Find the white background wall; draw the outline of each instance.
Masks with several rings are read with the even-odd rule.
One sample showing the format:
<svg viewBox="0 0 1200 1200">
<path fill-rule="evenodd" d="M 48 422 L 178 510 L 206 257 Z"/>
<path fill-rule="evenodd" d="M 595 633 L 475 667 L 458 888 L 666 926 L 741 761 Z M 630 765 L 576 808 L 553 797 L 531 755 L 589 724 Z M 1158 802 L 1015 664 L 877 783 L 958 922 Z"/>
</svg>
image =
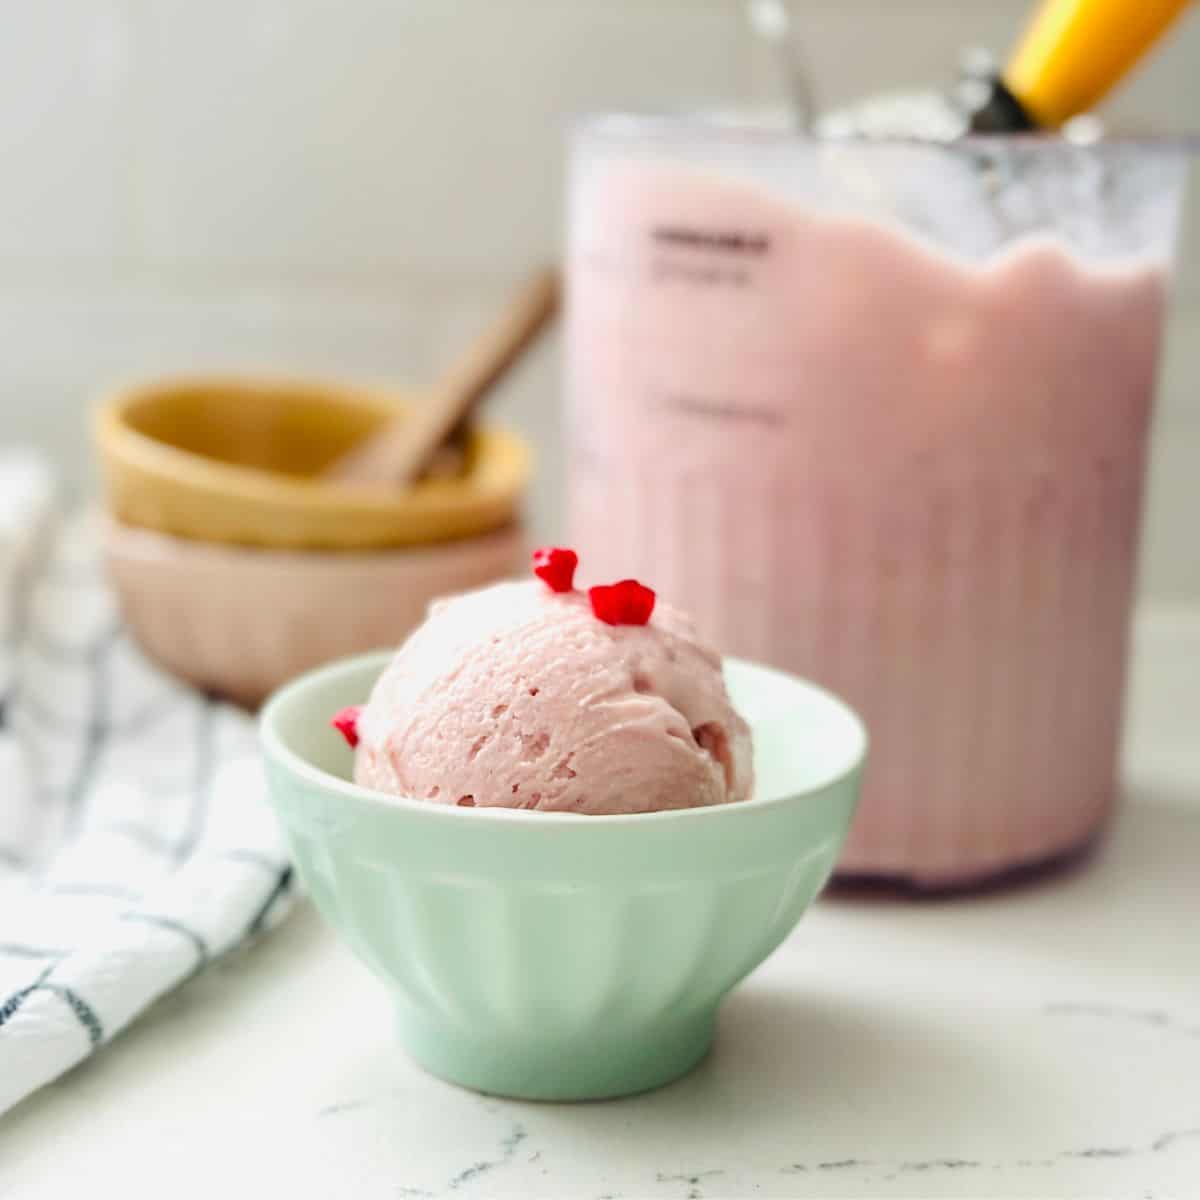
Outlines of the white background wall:
<svg viewBox="0 0 1200 1200">
<path fill-rule="evenodd" d="M 215 365 L 304 369 L 417 384 L 432 378 L 526 266 L 553 253 L 559 241 L 563 128 L 570 114 L 601 108 L 760 100 L 774 96 L 774 67 L 746 33 L 740 0 L 0 0 L 0 440 L 33 440 L 50 448 L 79 479 L 87 476 L 86 405 L 103 386 L 132 374 Z M 837 103 L 875 88 L 948 79 L 962 45 L 983 42 L 1002 52 L 1020 27 L 1026 0 L 797 0 L 796 10 L 825 99 Z M 1200 203 L 1192 203 L 1155 439 L 1143 589 L 1158 600 L 1200 602 Z M 1113 105 L 1125 118 L 1173 131 L 1200 125 L 1200 15 L 1199 11 Z M 556 352 L 552 346 L 522 370 L 495 409 L 536 437 L 546 450 L 535 515 L 544 532 L 554 533 L 558 396 Z"/>
</svg>

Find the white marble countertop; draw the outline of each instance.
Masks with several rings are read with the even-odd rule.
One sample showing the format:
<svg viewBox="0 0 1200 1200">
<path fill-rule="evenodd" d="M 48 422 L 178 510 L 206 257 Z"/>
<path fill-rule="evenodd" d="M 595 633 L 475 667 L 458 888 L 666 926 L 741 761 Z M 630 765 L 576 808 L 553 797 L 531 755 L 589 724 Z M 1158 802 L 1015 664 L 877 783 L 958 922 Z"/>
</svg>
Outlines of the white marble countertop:
<svg viewBox="0 0 1200 1200">
<path fill-rule="evenodd" d="M 1158 613 L 1139 623 L 1126 772 L 1128 802 L 1110 838 L 1086 866 L 1012 890 L 945 902 L 829 895 L 724 1006 L 714 1053 L 691 1077 L 653 1094 L 600 1104 L 543 1105 L 484 1098 L 428 1078 L 391 1045 L 388 1004 L 382 991 L 305 906 L 269 939 L 208 971 L 77 1070 L 0 1120 L 0 1198 L 30 1200 L 87 1194 L 130 1198 L 257 1195 L 374 1200 L 437 1197 L 1046 1197 L 1192 1197 L 1200 1194 L 1200 623 L 1187 614 Z"/>
</svg>

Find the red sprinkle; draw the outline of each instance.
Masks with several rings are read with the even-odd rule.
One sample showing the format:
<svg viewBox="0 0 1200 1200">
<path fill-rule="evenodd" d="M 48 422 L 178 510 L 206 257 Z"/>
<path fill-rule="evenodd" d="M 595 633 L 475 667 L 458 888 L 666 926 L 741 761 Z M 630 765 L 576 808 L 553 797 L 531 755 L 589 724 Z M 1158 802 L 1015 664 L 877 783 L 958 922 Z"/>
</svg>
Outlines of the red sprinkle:
<svg viewBox="0 0 1200 1200">
<path fill-rule="evenodd" d="M 578 557 L 575 551 L 559 547 L 542 547 L 533 552 L 532 561 L 534 574 L 541 578 L 555 593 L 567 593 L 573 590 L 574 574 L 578 564 Z"/>
<path fill-rule="evenodd" d="M 589 597 L 594 615 L 603 622 L 612 625 L 646 625 L 649 621 L 655 605 L 656 595 L 654 591 L 633 579 L 626 579 L 611 585 L 596 586 L 589 589 Z"/>
<path fill-rule="evenodd" d="M 348 706 L 339 711 L 332 719 L 330 723 L 345 739 L 351 748 L 355 748 L 359 744 L 358 723 L 361 710 L 360 706 Z"/>
</svg>

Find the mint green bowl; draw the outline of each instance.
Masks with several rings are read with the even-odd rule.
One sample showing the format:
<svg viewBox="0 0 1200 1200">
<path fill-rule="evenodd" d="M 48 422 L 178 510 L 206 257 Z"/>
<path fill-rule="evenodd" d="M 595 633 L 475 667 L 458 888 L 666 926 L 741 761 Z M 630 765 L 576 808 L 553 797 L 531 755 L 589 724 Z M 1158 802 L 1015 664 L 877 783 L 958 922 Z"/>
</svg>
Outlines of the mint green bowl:
<svg viewBox="0 0 1200 1200">
<path fill-rule="evenodd" d="M 692 1068 L 710 1048 L 718 1002 L 787 937 L 832 870 L 855 809 L 866 746 L 863 725 L 844 703 L 808 683 L 764 667 L 730 660 L 725 669 L 732 700 L 754 731 L 756 797 L 742 804 L 626 816 L 589 816 L 433 805 L 371 792 L 349 782 L 352 756 L 328 722 L 336 709 L 363 701 L 390 656 L 379 654 L 342 661 L 303 676 L 273 696 L 260 717 L 271 794 L 301 876 L 321 912 L 393 994 L 400 1041 L 434 1075 L 484 1092 L 534 1099 L 588 1099 L 628 1094 L 664 1084 Z"/>
</svg>

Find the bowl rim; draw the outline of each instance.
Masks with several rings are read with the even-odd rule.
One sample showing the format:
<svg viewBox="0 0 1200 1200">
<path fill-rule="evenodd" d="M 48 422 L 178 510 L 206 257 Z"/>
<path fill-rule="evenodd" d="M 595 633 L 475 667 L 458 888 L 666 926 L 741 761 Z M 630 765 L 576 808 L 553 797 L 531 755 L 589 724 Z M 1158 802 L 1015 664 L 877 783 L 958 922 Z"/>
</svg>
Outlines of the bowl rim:
<svg viewBox="0 0 1200 1200">
<path fill-rule="evenodd" d="M 288 373 L 215 371 L 150 377 L 113 388 L 101 398 L 94 412 L 94 430 L 102 455 L 170 482 L 172 486 L 205 493 L 224 492 L 261 504 L 286 504 L 294 509 L 325 513 L 345 507 L 417 514 L 455 510 L 499 496 L 519 495 L 528 487 L 531 474 L 531 448 L 517 432 L 482 423 L 475 430 L 483 445 L 511 461 L 509 477 L 484 486 L 440 480 L 400 492 L 389 485 L 348 483 L 288 476 L 210 457 L 157 439 L 136 429 L 128 420 L 131 407 L 149 401 L 168 402 L 174 393 L 204 388 L 244 395 L 265 391 L 322 394 L 333 403 L 380 412 L 407 404 L 420 389 L 395 388 Z"/>
<path fill-rule="evenodd" d="M 460 807 L 433 803 L 368 789 L 318 768 L 287 745 L 277 727 L 281 711 L 301 694 L 333 675 L 349 674 L 377 665 L 381 671 L 395 654 L 389 649 L 342 658 L 305 672 L 272 693 L 261 708 L 257 720 L 260 744 L 266 756 L 306 783 L 378 812 L 402 813 L 422 819 L 500 824 L 517 822 L 525 828 L 550 825 L 580 829 L 599 827 L 640 826 L 651 822 L 700 821 L 783 806 L 820 795 L 845 783 L 864 767 L 869 751 L 869 735 L 863 720 L 853 708 L 830 690 L 789 672 L 735 656 L 722 656 L 723 665 L 774 676 L 802 689 L 834 709 L 848 722 L 855 744 L 845 761 L 802 789 L 768 797 L 755 796 L 741 802 L 639 813 L 587 814 L 512 809 L 500 806 Z"/>
<path fill-rule="evenodd" d="M 1061 131 L 1040 130 L 999 133 L 968 132 L 952 140 L 927 135 L 898 133 L 837 136 L 801 130 L 766 119 L 753 108 L 735 105 L 690 109 L 610 109 L 579 113 L 567 128 L 572 137 L 614 142 L 636 141 L 642 144 L 683 139 L 711 144 L 739 143 L 806 150 L 833 148 L 871 155 L 899 146 L 954 155 L 962 151 L 1002 153 L 1018 148 L 1024 153 L 1052 156 L 1056 154 L 1091 155 L 1133 151 L 1185 158 L 1200 155 L 1200 133 L 1163 130 L 1106 129 L 1096 138 L 1084 140 L 1064 136 Z"/>
<path fill-rule="evenodd" d="M 278 567 L 317 566 L 324 570 L 343 570 L 346 566 L 383 568 L 401 566 L 418 571 L 510 543 L 525 543 L 526 533 L 519 519 L 479 533 L 436 541 L 346 549 L 334 548 L 307 548 L 208 541 L 125 522 L 110 511 L 100 512 L 100 533 L 102 550 L 127 562 L 160 564 L 167 556 L 193 567 L 224 566 L 234 563 L 270 570 Z"/>
</svg>

